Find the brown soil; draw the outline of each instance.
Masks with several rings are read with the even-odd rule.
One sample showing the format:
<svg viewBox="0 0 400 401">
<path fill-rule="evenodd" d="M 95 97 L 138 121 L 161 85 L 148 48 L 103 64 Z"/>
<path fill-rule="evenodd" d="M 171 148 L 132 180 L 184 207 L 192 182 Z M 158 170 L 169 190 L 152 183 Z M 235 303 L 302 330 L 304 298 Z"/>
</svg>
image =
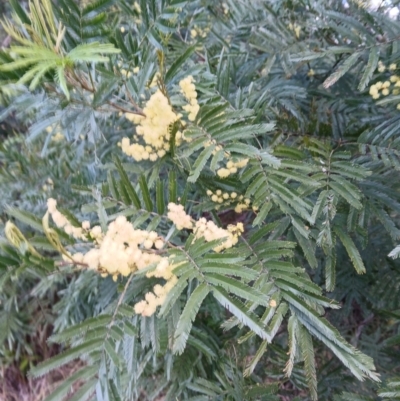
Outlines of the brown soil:
<svg viewBox="0 0 400 401">
<path fill-rule="evenodd" d="M 39 378 L 34 379 L 23 375 L 16 366 L 11 366 L 0 370 L 0 401 L 42 401 L 47 396 L 70 375 L 80 368 L 81 368 L 83 363 L 79 361 L 74 361 Z"/>
</svg>

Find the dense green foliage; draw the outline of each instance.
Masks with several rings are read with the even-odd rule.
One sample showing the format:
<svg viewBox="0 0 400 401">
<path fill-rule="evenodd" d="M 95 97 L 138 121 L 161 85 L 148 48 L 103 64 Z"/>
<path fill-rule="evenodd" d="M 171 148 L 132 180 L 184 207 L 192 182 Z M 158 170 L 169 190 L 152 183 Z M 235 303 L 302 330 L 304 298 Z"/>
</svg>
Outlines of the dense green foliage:
<svg viewBox="0 0 400 401">
<path fill-rule="evenodd" d="M 0 118 L 7 126 L 1 132 L 0 165 L 1 215 L 4 226 L 10 218 L 0 245 L 0 361 L 5 365 L 25 357 L 33 375 L 39 376 L 80 357 L 87 362 L 46 400 L 62 400 L 76 381 L 84 384 L 67 399 L 75 400 L 177 400 L 359 400 L 400 399 L 400 266 L 396 258 L 400 252 L 400 200 L 399 181 L 400 159 L 399 112 L 400 26 L 383 7 L 373 12 L 359 2 L 267 0 L 190 0 L 101 0 L 79 4 L 71 0 L 31 0 L 29 11 L 13 0 L 13 22 L 5 20 L 3 26 L 12 39 L 11 47 L 0 52 Z M 106 277 L 68 259 L 67 250 L 86 246 L 44 218 L 47 198 L 54 198 L 74 228 L 86 219 L 105 228 L 119 216 L 126 216 L 135 228 L 157 232 L 166 244 L 160 252 L 153 247 L 149 253 L 167 255 L 176 264 L 177 281 L 156 313 L 144 317 L 133 309 L 160 279 L 147 277 L 140 269 L 124 276 Z M 168 126 L 167 153 L 137 161 L 123 153 L 123 137 L 143 143 L 136 119 L 150 113 L 147 103 L 156 91 L 181 118 Z M 243 222 L 244 232 L 234 246 L 215 253 L 222 240 L 208 241 L 187 230 L 178 230 L 167 217 L 169 202 L 182 204 L 194 220 L 204 217 L 222 227 Z M 39 304 L 42 312 L 35 324 L 52 326 L 53 334 L 48 341 L 62 345 L 63 352 L 37 365 L 30 346 L 31 319 Z M 187 76 L 193 76 L 199 110 L 194 119 L 187 115 L 180 84 Z M 229 162 L 249 161 L 225 174 Z M 380 94 L 369 87 L 378 83 Z"/>
</svg>

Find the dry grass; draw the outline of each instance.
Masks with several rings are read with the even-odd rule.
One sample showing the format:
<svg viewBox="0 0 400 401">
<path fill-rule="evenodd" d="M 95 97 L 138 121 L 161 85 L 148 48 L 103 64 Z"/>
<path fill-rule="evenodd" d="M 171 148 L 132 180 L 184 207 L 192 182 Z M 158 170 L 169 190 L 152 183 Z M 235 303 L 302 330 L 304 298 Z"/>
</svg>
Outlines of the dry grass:
<svg viewBox="0 0 400 401">
<path fill-rule="evenodd" d="M 26 336 L 25 340 L 32 351 L 32 354 L 24 352 L 15 360 L 6 364 L 0 358 L 0 401 L 42 401 L 69 376 L 85 364 L 80 360 L 76 360 L 49 373 L 39 378 L 33 378 L 26 374 L 30 367 L 21 368 L 27 362 L 36 364 L 46 360 L 62 351 L 60 347 L 47 341 L 53 330 L 52 325 L 43 319 L 44 311 L 38 308 L 32 315 L 32 334 Z M 77 383 L 77 388 L 82 384 Z M 71 390 L 75 391 L 76 387 Z"/>
<path fill-rule="evenodd" d="M 23 375 L 16 366 L 10 366 L 1 370 L 0 387 L 0 401 L 41 401 L 53 391 L 60 384 L 69 376 L 82 367 L 83 363 L 79 361 L 74 361 L 69 364 L 57 369 L 42 377 L 34 379 Z"/>
</svg>

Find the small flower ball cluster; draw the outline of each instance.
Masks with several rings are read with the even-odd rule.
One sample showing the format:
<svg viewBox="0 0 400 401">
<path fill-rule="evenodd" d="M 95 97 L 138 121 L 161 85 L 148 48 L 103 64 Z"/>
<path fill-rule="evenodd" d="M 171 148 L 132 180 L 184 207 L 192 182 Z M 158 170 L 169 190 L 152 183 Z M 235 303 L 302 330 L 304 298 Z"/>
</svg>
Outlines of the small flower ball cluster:
<svg viewBox="0 0 400 401">
<path fill-rule="evenodd" d="M 395 88 L 392 88 L 392 93 L 394 94 L 398 94 L 399 92 L 400 83 L 400 79 L 398 76 L 394 75 L 390 77 L 390 80 L 384 82 L 380 81 L 370 87 L 370 91 L 369 92 L 373 99 L 378 99 L 380 96 L 379 90 L 383 96 L 386 96 L 390 94 L 390 90 L 393 82 Z"/>
<path fill-rule="evenodd" d="M 141 14 L 141 9 L 139 3 L 136 1 L 135 1 L 132 8 L 135 13 L 140 16 Z M 138 25 L 140 25 L 142 23 L 142 19 L 140 18 L 134 18 L 133 21 Z M 121 26 L 120 29 L 121 33 L 125 33 L 126 30 L 124 26 Z"/>
<path fill-rule="evenodd" d="M 167 216 L 175 225 L 178 230 L 187 229 L 191 229 L 193 228 L 193 224 L 190 216 L 185 213 L 183 205 L 176 204 L 172 202 L 168 204 L 168 211 L 169 209 Z"/>
<path fill-rule="evenodd" d="M 208 27 L 208 26 L 203 29 L 197 26 L 195 26 L 190 30 L 190 34 L 192 38 L 201 37 L 201 38 L 205 38 L 209 32 L 210 31 L 210 27 Z"/>
<path fill-rule="evenodd" d="M 174 112 L 166 96 L 158 89 L 150 98 L 143 110 L 144 116 L 132 113 L 126 113 L 125 117 L 130 121 L 137 125 L 136 134 L 133 138 L 135 142 L 131 143 L 130 138 L 124 137 L 119 144 L 123 152 L 129 156 L 133 157 L 136 161 L 149 160 L 155 162 L 158 158 L 162 158 L 170 148 L 170 130 L 173 123 L 181 119 L 182 115 Z M 190 76 L 180 81 L 181 91 L 190 102 L 188 105 L 183 106 L 183 109 L 189 113 L 188 118 L 190 121 L 194 121 L 198 112 L 200 107 L 197 101 L 197 94 L 193 82 L 193 77 Z M 184 140 L 189 141 L 180 130 L 175 135 L 175 145 L 180 146 Z M 149 85 L 150 88 L 156 86 L 160 75 L 158 72 Z M 145 144 L 138 143 L 140 136 Z M 182 127 L 186 123 L 182 121 Z"/>
<path fill-rule="evenodd" d="M 141 14 L 141 9 L 139 4 L 136 0 L 133 4 L 133 8 L 137 13 Z"/>
<path fill-rule="evenodd" d="M 151 81 L 148 82 L 148 87 L 151 88 L 156 87 L 158 84 L 158 82 L 161 77 L 160 73 L 158 72 L 156 72 L 153 77 Z"/>
<path fill-rule="evenodd" d="M 213 139 L 209 140 L 205 140 L 203 144 L 204 148 L 206 148 L 212 145 L 216 145 L 212 153 L 214 156 L 215 154 L 223 149 L 221 145 L 217 145 L 217 142 Z M 228 152 L 224 152 L 224 157 L 229 157 L 230 155 L 230 153 Z"/>
<path fill-rule="evenodd" d="M 381 95 L 384 96 L 388 96 L 389 94 L 396 95 L 400 95 L 400 76 L 393 74 L 389 76 L 388 80 L 384 81 L 379 81 L 374 84 L 370 86 L 369 94 L 371 95 L 374 100 L 379 99 Z M 397 70 L 397 66 L 394 62 L 387 67 L 379 60 L 378 66 L 378 70 L 381 74 L 387 71 L 393 72 Z M 398 104 L 396 109 L 400 110 L 400 104 Z"/>
<path fill-rule="evenodd" d="M 208 221 L 204 218 L 200 218 L 195 224 L 194 232 L 195 238 L 200 238 L 202 237 L 208 242 L 219 239 L 226 239 L 226 241 L 212 249 L 217 253 L 218 253 L 225 249 L 231 248 L 238 242 L 238 238 L 244 231 L 243 223 L 239 223 L 236 225 L 229 225 L 226 230 L 215 225 L 214 221 Z"/>
<path fill-rule="evenodd" d="M 85 254 L 79 252 L 68 256 L 74 262 L 87 265 L 89 269 L 97 271 L 106 275 L 111 274 L 116 279 L 118 274 L 126 276 L 135 271 L 145 268 L 151 264 L 160 262 L 163 258 L 156 253 L 150 251 L 153 247 L 158 250 L 164 247 L 164 240 L 154 231 L 148 231 L 136 229 L 127 220 L 125 216 L 119 216 L 108 225 L 107 232 L 103 233 L 101 227 L 97 226 L 90 228 L 90 222 L 86 221 L 82 222 L 82 227 L 74 227 L 69 223 L 67 218 L 56 209 L 57 201 L 51 198 L 47 200 L 48 211 L 56 225 L 60 228 L 63 228 L 66 233 L 72 235 L 77 239 L 88 240 L 89 238 L 93 240 L 94 247 Z"/>
<path fill-rule="evenodd" d="M 51 140 L 55 142 L 59 142 L 65 139 L 64 135 L 59 131 L 57 131 L 52 135 Z M 50 126 L 46 128 L 46 132 L 50 134 L 51 133 L 54 131 L 54 127 Z"/>
<path fill-rule="evenodd" d="M 245 167 L 248 163 L 250 159 L 241 159 L 236 161 L 232 160 L 228 160 L 225 167 L 223 167 L 217 170 L 217 175 L 221 178 L 227 178 L 229 175 L 238 173 L 238 169 Z M 206 148 L 212 145 L 216 145 L 212 153 L 214 155 L 223 149 L 221 145 L 217 145 L 217 142 L 213 139 L 207 140 L 202 144 Z M 231 159 L 231 153 L 229 152 L 225 151 L 223 155 L 225 159 Z"/>
<path fill-rule="evenodd" d="M 129 78 L 134 75 L 132 74 L 137 74 L 140 70 L 140 68 L 139 67 L 135 67 L 131 70 L 133 71 L 129 71 L 125 69 L 121 69 L 120 71 L 123 76 L 127 78 Z"/>
<path fill-rule="evenodd" d="M 107 232 L 103 233 L 100 226 L 96 226 L 91 229 L 88 221 L 82 222 L 82 229 L 76 228 L 85 235 L 80 239 L 92 238 L 94 246 L 85 253 L 79 252 L 72 254 L 63 255 L 64 260 L 71 261 L 79 265 L 85 265 L 90 269 L 99 272 L 104 277 L 111 274 L 115 281 L 119 275 L 127 276 L 134 271 L 144 269 L 155 263 L 156 268 L 145 275 L 149 278 L 153 277 L 165 279 L 165 283 L 163 286 L 159 284 L 155 285 L 152 292 L 147 293 L 144 300 L 134 306 L 135 312 L 144 316 L 151 316 L 158 306 L 162 305 L 168 293 L 175 285 L 178 279 L 173 273 L 173 269 L 178 265 L 171 264 L 169 259 L 158 254 L 151 249 L 159 250 L 164 247 L 164 240 L 154 231 L 148 231 L 136 229 L 127 220 L 125 216 L 120 216 L 108 225 Z M 68 232 L 69 221 L 56 209 L 57 202 L 53 199 L 48 199 L 48 210 L 57 226 Z"/>
<path fill-rule="evenodd" d="M 120 273 L 124 277 L 135 271 L 143 269 L 154 263 L 159 263 L 163 258 L 156 253 L 149 251 L 154 247 L 159 250 L 165 245 L 163 241 L 156 232 L 136 229 L 127 221 L 125 216 L 119 216 L 117 219 L 110 223 L 106 233 L 102 233 L 101 228 L 97 226 L 97 229 L 90 232 L 90 236 L 94 241 L 95 247 L 91 249 L 85 254 L 78 254 L 72 255 L 72 260 L 87 264 L 89 269 L 98 271 L 104 275 L 112 275 L 115 281 Z"/>
<path fill-rule="evenodd" d="M 194 80 L 192 76 L 189 76 L 179 82 L 179 85 L 183 94 L 190 103 L 190 104 L 183 106 L 184 110 L 189 113 L 188 116 L 189 121 L 194 121 L 200 108 L 200 107 L 197 101 L 197 93 L 195 89 Z"/>
<path fill-rule="evenodd" d="M 162 259 L 154 270 L 147 273 L 146 277 L 150 278 L 152 277 L 164 279 L 166 281 L 164 285 L 156 284 L 153 288 L 153 292 L 149 292 L 145 295 L 145 299 L 135 304 L 134 307 L 135 313 L 140 314 L 143 316 L 149 316 L 153 315 L 157 307 L 162 305 L 165 301 L 166 297 L 168 294 L 176 284 L 178 280 L 177 276 L 173 274 L 173 269 L 178 265 L 171 264 L 169 259 L 164 257 Z"/>
<path fill-rule="evenodd" d="M 249 159 L 242 159 L 235 162 L 235 161 L 230 160 L 226 163 L 226 167 L 225 168 L 221 168 L 217 170 L 217 173 L 220 178 L 226 178 L 230 175 L 235 174 L 237 173 L 238 169 L 245 167 L 248 163 Z"/>
<path fill-rule="evenodd" d="M 137 125 L 138 123 L 139 125 L 143 118 L 143 116 L 138 114 L 132 113 L 124 113 L 120 112 L 119 115 L 119 116 L 123 116 L 128 120 L 133 123 Z"/>
<path fill-rule="evenodd" d="M 53 180 L 49 177 L 50 178 L 47 178 L 46 182 L 42 187 L 43 191 L 47 192 L 48 191 L 52 191 L 54 188 L 54 184 Z"/>
<path fill-rule="evenodd" d="M 240 213 L 244 210 L 249 209 L 251 202 L 249 198 L 244 198 L 244 195 L 239 195 L 235 192 L 227 193 L 229 192 L 223 192 L 219 189 L 214 192 L 207 190 L 207 194 L 211 200 L 215 203 L 217 203 L 216 207 L 217 211 L 222 205 L 230 205 L 233 203 L 237 203 L 234 209 L 236 213 Z M 253 211 L 257 211 L 258 207 L 252 206 Z"/>
<path fill-rule="evenodd" d="M 234 209 L 236 213 L 241 213 L 245 210 L 250 209 L 250 205 L 251 203 L 250 199 L 246 198 L 244 200 L 243 196 L 240 196 L 239 199 L 240 202 L 236 205 L 235 209 Z M 257 211 L 259 209 L 254 206 L 252 207 L 253 211 Z"/>
<path fill-rule="evenodd" d="M 195 238 L 203 237 L 208 242 L 218 239 L 226 238 L 225 242 L 213 249 L 216 252 L 221 252 L 222 250 L 230 248 L 237 243 L 239 237 L 244 230 L 242 222 L 235 225 L 229 225 L 226 230 L 217 226 L 213 221 L 208 221 L 204 218 L 201 218 L 197 221 L 192 220 L 190 216 L 185 213 L 182 205 L 177 205 L 173 203 L 169 203 L 168 208 L 169 212 L 168 217 L 176 226 L 178 230 L 182 230 L 184 228 L 189 229 L 193 229 Z"/>
<path fill-rule="evenodd" d="M 77 239 L 86 240 L 87 238 L 87 222 L 83 222 L 81 227 L 76 227 L 72 225 L 69 221 L 57 208 L 57 201 L 50 197 L 47 201 L 48 212 L 51 216 L 54 222 L 58 228 L 62 228 L 67 234 L 72 236 Z"/>
<path fill-rule="evenodd" d="M 301 27 L 301 26 L 297 24 L 289 23 L 288 28 L 294 32 L 297 39 L 298 38 L 300 37 Z"/>
<path fill-rule="evenodd" d="M 144 109 L 145 116 L 134 114 L 126 114 L 127 118 L 133 122 L 139 124 L 136 130 L 137 136 L 142 138 L 145 144 L 143 145 L 136 143 L 131 144 L 129 138 L 123 138 L 119 145 L 124 153 L 138 161 L 146 160 L 155 161 L 159 158 L 163 157 L 170 148 L 169 142 L 170 138 L 170 126 L 182 116 L 176 114 L 173 110 L 164 94 L 158 89 L 150 98 Z M 178 147 L 183 139 L 182 133 L 178 131 L 175 138 Z"/>
<path fill-rule="evenodd" d="M 379 61 L 378 64 L 378 72 L 382 73 L 386 71 L 388 69 L 390 71 L 395 71 L 397 69 L 397 65 L 394 63 L 390 64 L 388 68 L 381 62 L 383 61 Z"/>
<path fill-rule="evenodd" d="M 236 192 L 230 192 L 232 193 L 225 192 L 221 192 L 223 191 L 219 189 L 214 192 L 210 191 L 212 190 L 207 190 L 207 194 L 214 203 L 218 203 L 221 204 L 226 203 L 230 203 L 235 200 L 238 196 Z"/>
</svg>

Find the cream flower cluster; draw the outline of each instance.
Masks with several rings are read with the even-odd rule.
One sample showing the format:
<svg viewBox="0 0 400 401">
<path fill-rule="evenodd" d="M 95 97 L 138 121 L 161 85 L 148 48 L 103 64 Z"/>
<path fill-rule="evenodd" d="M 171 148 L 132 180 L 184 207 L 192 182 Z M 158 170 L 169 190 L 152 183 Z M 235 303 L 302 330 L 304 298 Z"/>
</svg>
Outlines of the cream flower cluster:
<svg viewBox="0 0 400 401">
<path fill-rule="evenodd" d="M 173 123 L 181 119 L 182 115 L 174 112 L 166 96 L 158 89 L 150 98 L 147 102 L 143 110 L 144 116 L 132 113 L 126 113 L 125 116 L 128 120 L 137 125 L 136 134 L 133 138 L 135 142 L 131 143 L 130 138 L 124 137 L 119 144 L 123 152 L 137 161 L 147 160 L 154 161 L 164 156 L 170 149 L 171 128 Z M 182 108 L 188 112 L 188 120 L 194 121 L 198 112 L 200 107 L 197 101 L 197 93 L 193 82 L 193 77 L 190 76 L 179 82 L 181 91 L 190 103 Z M 189 142 L 191 138 L 186 138 L 181 131 L 177 131 L 175 135 L 175 145 L 180 146 L 184 140 Z M 157 73 L 149 85 L 150 88 L 157 86 L 157 81 L 161 74 Z M 181 125 L 185 127 L 185 122 L 181 120 Z M 145 144 L 139 143 L 141 138 Z"/>
<path fill-rule="evenodd" d="M 205 38 L 210 31 L 210 27 L 206 26 L 208 27 L 203 28 L 196 26 L 195 26 L 190 30 L 190 34 L 192 38 L 201 37 L 201 38 Z"/>
<path fill-rule="evenodd" d="M 179 85 L 183 94 L 190 103 L 190 104 L 183 106 L 184 110 L 189 113 L 188 116 L 189 121 L 194 121 L 200 108 L 200 107 L 197 101 L 197 93 L 195 89 L 194 80 L 192 76 L 189 76 L 179 82 Z"/>
<path fill-rule="evenodd" d="M 217 170 L 217 175 L 221 178 L 226 178 L 229 176 L 238 172 L 238 169 L 245 167 L 249 163 L 249 159 L 232 160 L 231 153 L 226 151 L 223 152 L 224 159 L 230 159 L 226 163 L 225 167 L 222 167 Z M 207 140 L 202 144 L 206 148 L 212 145 L 216 145 L 212 153 L 214 155 L 223 149 L 221 145 L 217 145 L 217 142 L 213 139 Z"/>
<path fill-rule="evenodd" d="M 380 73 L 384 73 L 386 71 L 392 72 L 387 81 L 380 81 L 370 86 L 369 94 L 371 95 L 374 100 L 379 99 L 381 95 L 383 96 L 387 96 L 391 93 L 393 95 L 400 95 L 400 76 L 392 73 L 398 69 L 397 64 L 393 63 L 386 67 L 380 60 L 378 63 L 378 68 L 377 68 Z M 400 102 L 397 106 L 397 109 L 400 110 Z"/>
<path fill-rule="evenodd" d="M 397 85 L 398 80 L 398 76 L 392 76 L 393 80 L 383 81 L 385 82 L 379 81 L 373 85 L 371 85 L 369 92 L 373 99 L 378 99 L 380 96 L 379 90 L 383 96 L 386 96 L 390 94 L 390 88 L 393 82 L 395 83 L 394 87 L 399 87 L 400 83 L 398 84 Z M 393 89 L 394 92 L 396 92 L 396 89 Z"/>
<path fill-rule="evenodd" d="M 59 142 L 65 139 L 64 135 L 59 131 L 57 131 L 52 135 L 51 140 L 55 142 Z M 50 126 L 46 128 L 46 132 L 50 134 L 50 133 L 54 131 L 54 127 Z"/>
<path fill-rule="evenodd" d="M 141 9 L 139 4 L 136 0 L 133 4 L 133 8 L 136 12 L 140 14 L 141 13 Z"/>
<path fill-rule="evenodd" d="M 187 229 L 191 229 L 193 228 L 193 224 L 190 216 L 185 213 L 183 205 L 176 204 L 172 202 L 168 204 L 168 211 L 169 209 L 167 216 L 175 225 L 178 230 Z"/>
<path fill-rule="evenodd" d="M 218 152 L 222 150 L 224 148 L 220 145 L 217 145 L 217 142 L 213 139 L 209 140 L 204 141 L 203 146 L 206 148 L 212 145 L 216 145 L 212 153 L 214 155 Z M 229 157 L 230 155 L 230 153 L 228 152 L 224 152 L 224 157 Z"/>
<path fill-rule="evenodd" d="M 133 71 L 129 71 L 125 69 L 121 69 L 120 71 L 123 76 L 127 78 L 129 78 L 135 74 L 137 74 L 140 70 L 140 68 L 139 67 L 135 67 L 131 70 Z"/>
<path fill-rule="evenodd" d="M 225 192 L 221 192 L 223 191 L 219 189 L 214 192 L 210 191 L 212 190 L 207 190 L 207 194 L 214 203 L 218 203 L 220 204 L 228 202 L 230 203 L 233 200 L 237 199 L 238 196 L 236 192 L 230 192 L 232 193 Z"/>
<path fill-rule="evenodd" d="M 147 272 L 146 277 L 150 278 L 152 277 L 164 279 L 165 283 L 164 285 L 156 284 L 153 288 L 153 292 L 149 292 L 145 295 L 145 299 L 135 304 L 134 307 L 135 313 L 140 314 L 143 316 L 151 316 L 155 312 L 157 307 L 162 305 L 165 301 L 166 297 L 168 294 L 176 284 L 178 280 L 177 276 L 173 274 L 173 270 L 178 266 L 171 263 L 169 259 L 164 257 L 153 271 Z"/>
<path fill-rule="evenodd" d="M 104 277 L 111 274 L 115 281 L 119 275 L 126 276 L 136 271 L 155 265 L 155 269 L 146 273 L 146 277 L 162 278 L 166 281 L 164 285 L 158 284 L 154 286 L 153 291 L 146 294 L 145 299 L 134 306 L 135 312 L 144 316 L 151 316 L 158 306 L 162 305 L 168 293 L 174 286 L 178 280 L 172 271 L 177 265 L 170 263 L 170 258 L 162 256 L 156 252 L 164 247 L 164 240 L 154 231 L 147 231 L 134 228 L 132 224 L 128 222 L 125 216 L 119 216 L 108 225 L 107 232 L 103 233 L 100 226 L 96 226 L 90 229 L 90 221 L 84 221 L 81 228 L 74 228 L 80 230 L 81 236 L 73 235 L 77 238 L 84 239 L 92 238 L 94 246 L 85 253 L 80 252 L 63 255 L 63 259 L 79 265 L 85 265 L 89 269 L 99 272 Z M 67 219 L 56 209 L 57 203 L 55 199 L 48 199 L 48 210 L 57 226 L 69 233 L 69 224 Z"/>
<path fill-rule="evenodd" d="M 103 233 L 98 225 L 90 231 L 90 236 L 94 241 L 95 247 L 91 249 L 85 254 L 78 253 L 71 256 L 74 261 L 88 265 L 89 269 L 97 271 L 105 275 L 112 275 L 115 281 L 119 274 L 126 277 L 131 273 L 145 268 L 151 265 L 160 263 L 164 258 L 151 250 L 154 247 L 159 249 L 163 247 L 163 241 L 156 232 L 136 229 L 127 221 L 125 216 L 120 216 L 108 225 L 107 233 Z"/>
<path fill-rule="evenodd" d="M 207 194 L 212 201 L 218 204 L 214 207 L 218 210 L 222 206 L 227 206 L 233 203 L 237 202 L 237 203 L 234 209 L 236 213 L 240 213 L 251 208 L 255 212 L 259 209 L 255 206 L 251 206 L 251 200 L 248 198 L 244 198 L 244 195 L 239 195 L 235 192 L 223 192 L 219 189 L 214 192 L 207 190 Z"/>
<path fill-rule="evenodd" d="M 378 64 L 378 71 L 381 73 L 385 72 L 387 68 L 390 71 L 395 71 L 397 69 L 397 65 L 394 63 L 390 64 L 388 68 L 381 62 L 383 61 L 379 61 Z"/>
<path fill-rule="evenodd" d="M 235 225 L 229 225 L 226 230 L 216 225 L 213 221 L 209 221 L 204 218 L 201 218 L 197 221 L 192 220 L 190 216 L 185 213 L 182 205 L 177 205 L 173 203 L 169 203 L 168 208 L 169 212 L 168 217 L 176 226 L 178 230 L 182 230 L 183 228 L 192 229 L 196 238 L 203 238 L 208 242 L 218 239 L 222 239 L 226 238 L 226 241 L 212 249 L 216 252 L 221 252 L 222 250 L 230 248 L 237 243 L 239 237 L 244 230 L 242 222 Z"/>
<path fill-rule="evenodd" d="M 57 227 L 63 229 L 67 234 L 72 236 L 77 239 L 86 240 L 87 238 L 87 230 L 84 225 L 86 222 L 82 223 L 82 227 L 76 227 L 72 225 L 69 221 L 57 208 L 57 201 L 52 198 L 48 198 L 47 203 L 48 211 Z"/>
<path fill-rule="evenodd" d="M 119 275 L 126 276 L 134 272 L 155 266 L 153 270 L 147 271 L 146 277 L 164 279 L 164 285 L 156 284 L 151 291 L 146 294 L 143 300 L 134 305 L 135 313 L 145 316 L 150 316 L 155 313 L 157 307 L 163 304 L 168 294 L 176 284 L 178 279 L 173 270 L 181 263 L 174 264 L 173 257 L 164 257 L 160 253 L 166 241 L 154 231 L 135 229 L 125 216 L 119 216 L 113 221 L 108 224 L 107 231 L 103 232 L 100 226 L 94 226 L 92 229 L 89 221 L 82 222 L 82 227 L 74 227 L 62 213 L 57 210 L 57 200 L 50 198 L 47 202 L 48 212 L 57 226 L 76 238 L 86 241 L 92 239 L 92 247 L 85 252 L 79 252 L 63 254 L 63 259 L 79 266 L 84 266 L 91 270 L 99 272 L 103 277 L 111 275 L 115 281 Z M 208 242 L 218 239 L 224 239 L 223 243 L 214 248 L 214 252 L 220 252 L 235 245 L 238 241 L 239 236 L 244 232 L 243 224 L 230 225 L 225 229 L 216 226 L 214 222 L 201 218 L 197 221 L 192 220 L 185 212 L 182 205 L 172 203 L 168 205 L 168 217 L 180 229 L 187 228 L 193 230 L 196 239 L 203 238 Z M 86 243 L 85 247 L 90 244 Z"/>
<path fill-rule="evenodd" d="M 226 163 L 226 167 L 225 168 L 221 168 L 217 170 L 217 173 L 220 178 L 226 178 L 230 175 L 235 174 L 237 173 L 238 169 L 245 167 L 248 163 L 249 159 L 243 159 L 236 161 L 230 160 Z"/>
<path fill-rule="evenodd" d="M 151 88 L 156 87 L 158 85 L 158 81 L 161 77 L 160 73 L 158 72 L 156 72 L 153 77 L 151 82 L 150 80 L 148 83 L 148 87 Z"/>
<path fill-rule="evenodd" d="M 236 213 L 241 213 L 245 210 L 250 208 L 250 204 L 251 202 L 249 198 L 244 199 L 243 198 L 239 200 L 242 201 L 238 203 L 234 209 Z M 257 207 L 253 207 L 253 211 L 257 211 Z"/>
<path fill-rule="evenodd" d="M 300 37 L 301 27 L 301 26 L 297 24 L 289 23 L 288 28 L 294 32 L 297 39 L 298 38 Z"/>
<path fill-rule="evenodd" d="M 139 124 L 136 130 L 137 136 L 143 138 L 144 145 L 136 143 L 131 144 L 129 138 L 125 137 L 119 144 L 125 154 L 132 157 L 137 161 L 148 160 L 155 161 L 159 158 L 163 157 L 170 148 L 169 142 L 170 138 L 170 126 L 182 116 L 175 113 L 164 94 L 158 89 L 150 98 L 144 109 L 145 116 L 127 113 L 126 117 L 135 124 Z M 175 137 L 176 145 L 179 146 L 184 138 L 179 130 Z"/>
<path fill-rule="evenodd" d="M 43 191 L 47 192 L 48 191 L 52 191 L 54 188 L 54 184 L 53 180 L 49 177 L 48 177 L 45 184 L 42 187 Z"/>
<path fill-rule="evenodd" d="M 213 221 L 208 221 L 204 218 L 200 218 L 195 224 L 194 232 L 195 238 L 204 238 L 208 242 L 219 239 L 226 239 L 226 241 L 212 249 L 218 253 L 225 249 L 231 248 L 238 242 L 238 238 L 244 231 L 243 223 L 237 223 L 237 225 L 228 225 L 226 230 L 217 226 Z"/>
</svg>

